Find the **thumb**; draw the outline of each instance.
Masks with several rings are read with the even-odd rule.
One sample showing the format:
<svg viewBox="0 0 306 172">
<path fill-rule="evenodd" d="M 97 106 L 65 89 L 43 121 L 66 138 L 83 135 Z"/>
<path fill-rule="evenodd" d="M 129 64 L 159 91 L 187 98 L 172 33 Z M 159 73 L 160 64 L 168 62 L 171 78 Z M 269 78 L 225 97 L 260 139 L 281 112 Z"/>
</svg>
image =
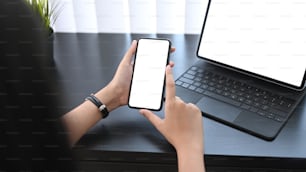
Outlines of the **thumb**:
<svg viewBox="0 0 306 172">
<path fill-rule="evenodd" d="M 128 64 L 131 63 L 131 62 L 133 58 L 133 54 L 135 53 L 137 45 L 137 41 L 133 40 L 133 41 L 130 47 L 124 56 L 123 61 Z"/>
<path fill-rule="evenodd" d="M 157 116 L 157 115 L 150 111 L 145 109 L 141 109 L 139 112 L 151 122 L 155 127 L 156 128 L 159 130 L 161 129 L 159 128 L 161 123 L 162 123 L 162 119 Z"/>
</svg>

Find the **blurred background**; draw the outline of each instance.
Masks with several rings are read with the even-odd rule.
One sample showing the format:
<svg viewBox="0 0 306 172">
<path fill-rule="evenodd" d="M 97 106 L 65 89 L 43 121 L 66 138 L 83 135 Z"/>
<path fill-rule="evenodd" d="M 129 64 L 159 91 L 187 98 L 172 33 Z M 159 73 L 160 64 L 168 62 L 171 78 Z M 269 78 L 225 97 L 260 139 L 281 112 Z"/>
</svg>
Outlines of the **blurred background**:
<svg viewBox="0 0 306 172">
<path fill-rule="evenodd" d="M 56 15 L 56 19 L 53 19 L 52 26 L 55 32 L 66 32 L 89 33 L 159 33 L 182 34 L 200 34 L 202 25 L 208 2 L 208 0 L 49 0 L 50 7 Z"/>
</svg>

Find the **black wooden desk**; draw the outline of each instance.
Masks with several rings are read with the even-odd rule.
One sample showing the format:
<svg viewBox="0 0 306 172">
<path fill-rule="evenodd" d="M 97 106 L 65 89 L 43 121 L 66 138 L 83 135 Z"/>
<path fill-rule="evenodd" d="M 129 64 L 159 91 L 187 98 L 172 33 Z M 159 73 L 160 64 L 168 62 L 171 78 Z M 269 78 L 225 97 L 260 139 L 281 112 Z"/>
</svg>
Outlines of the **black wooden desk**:
<svg viewBox="0 0 306 172">
<path fill-rule="evenodd" d="M 171 59 L 175 62 L 174 74 L 176 78 L 196 61 L 196 51 L 199 35 L 152 35 L 130 34 L 78 34 L 56 33 L 54 37 L 54 59 L 58 71 L 60 87 L 65 98 L 63 108 L 67 111 L 84 101 L 87 95 L 98 90 L 107 84 L 112 78 L 117 66 L 133 39 L 137 39 L 141 37 L 164 37 L 170 39 L 176 48 L 176 52 L 171 55 Z M 101 121 L 84 136 L 75 147 L 76 157 L 79 162 L 79 168 L 84 170 L 105 171 L 177 171 L 175 151 L 150 123 L 135 110 L 125 107 L 121 107 L 111 113 L 107 119 Z M 262 169 L 298 169 L 306 172 L 306 102 L 304 99 L 289 121 L 275 140 L 271 142 L 265 141 L 214 121 L 204 118 L 205 142 L 205 158 L 208 171 L 239 171 L 243 169 L 247 171 L 266 171 Z M 164 114 L 160 111 L 159 115 Z"/>
</svg>

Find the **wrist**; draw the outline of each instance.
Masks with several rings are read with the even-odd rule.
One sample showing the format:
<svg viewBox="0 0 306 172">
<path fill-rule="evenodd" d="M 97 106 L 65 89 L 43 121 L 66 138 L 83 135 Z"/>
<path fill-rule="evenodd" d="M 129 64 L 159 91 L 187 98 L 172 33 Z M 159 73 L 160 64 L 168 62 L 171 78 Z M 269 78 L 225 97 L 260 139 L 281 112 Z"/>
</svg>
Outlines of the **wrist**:
<svg viewBox="0 0 306 172">
<path fill-rule="evenodd" d="M 201 158 L 204 154 L 204 151 L 200 149 L 195 149 L 187 147 L 180 149 L 176 149 L 178 156 L 182 155 L 182 156 L 187 157 L 194 156 L 192 157 L 197 157 L 201 156 Z"/>
<path fill-rule="evenodd" d="M 179 153 L 183 153 L 188 152 L 186 153 L 190 152 L 203 155 L 204 153 L 204 147 L 203 143 L 198 143 L 198 141 L 190 141 L 184 144 L 177 144 L 175 147 L 175 148 L 178 154 Z"/>
<path fill-rule="evenodd" d="M 179 171 L 182 172 L 188 171 L 201 172 L 205 171 L 204 158 L 204 153 L 195 149 L 192 150 L 188 149 L 179 149 L 181 150 L 177 150 L 177 154 Z"/>
<path fill-rule="evenodd" d="M 106 118 L 108 116 L 109 112 L 106 106 L 103 102 L 101 102 L 99 98 L 98 98 L 93 94 L 89 95 L 91 96 L 86 97 L 85 101 L 86 100 L 91 101 L 99 110 L 102 114 L 102 118 Z"/>
<path fill-rule="evenodd" d="M 120 100 L 119 102 L 118 97 L 114 91 L 107 86 L 107 87 L 104 88 L 96 93 L 95 95 L 107 108 L 109 112 L 110 112 L 120 106 Z"/>
</svg>

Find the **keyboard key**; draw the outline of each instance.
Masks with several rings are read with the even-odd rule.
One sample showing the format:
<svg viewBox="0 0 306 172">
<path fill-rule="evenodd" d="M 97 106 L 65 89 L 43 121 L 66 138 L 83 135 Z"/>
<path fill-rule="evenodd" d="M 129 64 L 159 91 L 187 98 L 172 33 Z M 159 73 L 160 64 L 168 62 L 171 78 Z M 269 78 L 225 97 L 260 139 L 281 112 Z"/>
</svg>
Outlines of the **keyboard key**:
<svg viewBox="0 0 306 172">
<path fill-rule="evenodd" d="M 253 104 L 254 107 L 259 107 L 261 105 L 259 103 L 255 102 Z"/>
<path fill-rule="evenodd" d="M 184 83 L 183 82 L 178 80 L 176 81 L 176 85 L 180 85 Z"/>
<path fill-rule="evenodd" d="M 238 92 L 235 90 L 231 90 L 229 91 L 233 94 L 236 94 Z"/>
<path fill-rule="evenodd" d="M 266 111 L 270 108 L 268 107 L 270 106 L 264 105 L 260 107 L 262 108 L 261 109 Z"/>
<path fill-rule="evenodd" d="M 235 100 L 237 99 L 237 96 L 233 94 L 231 94 L 230 97 L 231 98 Z"/>
<path fill-rule="evenodd" d="M 254 97 L 253 101 L 257 102 L 261 100 L 259 98 L 255 98 Z"/>
<path fill-rule="evenodd" d="M 208 90 L 210 91 L 214 91 L 216 89 L 213 87 L 209 87 Z"/>
<path fill-rule="evenodd" d="M 201 83 L 200 82 L 196 82 L 192 84 L 197 87 L 201 86 Z"/>
<path fill-rule="evenodd" d="M 273 119 L 276 121 L 280 122 L 284 122 L 285 120 L 285 118 L 279 117 L 277 116 Z"/>
<path fill-rule="evenodd" d="M 196 73 L 195 71 L 191 70 L 190 70 L 186 73 L 193 75 L 197 74 Z"/>
<path fill-rule="evenodd" d="M 218 89 L 216 89 L 216 93 L 218 94 L 222 94 L 222 90 Z"/>
<path fill-rule="evenodd" d="M 251 103 L 252 105 L 252 101 L 250 100 L 246 100 L 245 103 L 250 105 Z"/>
<path fill-rule="evenodd" d="M 179 80 L 183 82 L 188 84 L 192 84 L 194 81 L 193 80 L 182 77 L 179 79 Z"/>
<path fill-rule="evenodd" d="M 215 83 L 213 82 L 209 82 L 209 84 L 208 85 L 213 87 L 214 85 L 215 87 Z"/>
<path fill-rule="evenodd" d="M 194 66 L 190 69 L 193 70 L 197 70 L 199 68 Z"/>
<path fill-rule="evenodd" d="M 202 94 L 202 92 L 203 94 L 205 90 L 200 88 L 197 88 L 195 91 Z"/>
<path fill-rule="evenodd" d="M 218 82 L 219 84 L 223 84 L 227 81 L 223 80 L 219 80 Z"/>
<path fill-rule="evenodd" d="M 230 94 L 229 92 L 223 92 L 222 95 L 227 97 L 231 95 Z"/>
<path fill-rule="evenodd" d="M 275 115 L 272 113 L 268 113 L 270 114 L 266 115 L 267 118 L 274 119 Z"/>
<path fill-rule="evenodd" d="M 184 74 L 184 77 L 190 79 L 194 79 L 195 77 L 195 76 L 188 74 Z"/>
<path fill-rule="evenodd" d="M 266 100 L 262 100 L 261 104 L 267 105 L 268 103 L 268 101 Z"/>
<path fill-rule="evenodd" d="M 176 85 L 182 86 L 199 94 L 203 94 L 216 99 L 235 106 L 239 106 L 242 110 L 243 109 L 254 112 L 261 116 L 280 122 L 285 121 L 288 117 L 288 112 L 290 112 L 295 102 L 292 100 L 268 91 L 246 84 L 248 81 L 241 82 L 233 79 L 225 77 L 220 74 L 213 73 L 209 71 L 205 71 L 200 68 L 194 66 L 187 71 L 176 81 Z"/>
<path fill-rule="evenodd" d="M 282 111 L 280 111 L 276 109 L 270 108 L 269 111 L 270 112 L 279 116 L 283 117 L 287 117 L 288 115 L 289 114 Z"/>
<path fill-rule="evenodd" d="M 261 111 L 256 112 L 261 116 L 267 116 L 268 115 L 267 112 Z"/>
<path fill-rule="evenodd" d="M 268 100 L 269 98 L 269 96 L 268 95 L 264 95 L 263 98 L 263 99 Z"/>
<path fill-rule="evenodd" d="M 288 112 L 291 110 L 290 106 L 291 108 L 291 104 L 289 105 L 285 105 L 285 103 L 283 103 L 283 106 L 278 104 L 273 103 L 272 106 L 276 109 L 286 112 Z"/>
<path fill-rule="evenodd" d="M 205 71 L 203 69 L 199 69 L 198 67 L 197 72 L 202 73 Z"/>
<path fill-rule="evenodd" d="M 216 88 L 221 89 L 223 89 L 223 86 L 219 84 L 218 85 L 217 83 Z"/>
<path fill-rule="evenodd" d="M 228 103 L 235 106 L 239 106 L 242 104 L 239 102 L 231 99 L 217 94 L 209 91 L 206 91 L 204 94 L 211 97 L 224 102 L 227 103 Z"/>
<path fill-rule="evenodd" d="M 197 78 L 196 76 L 194 80 L 198 82 L 201 82 L 202 80 L 202 78 L 198 77 Z"/>
<path fill-rule="evenodd" d="M 191 85 L 187 88 L 191 90 L 195 90 L 197 88 L 195 86 Z"/>
<path fill-rule="evenodd" d="M 206 89 L 208 88 L 208 85 L 204 84 L 201 86 L 201 88 Z"/>
<path fill-rule="evenodd" d="M 245 94 L 245 96 L 247 99 L 251 99 L 253 97 L 251 95 L 247 94 Z"/>
<path fill-rule="evenodd" d="M 190 84 L 186 83 L 184 83 L 183 82 L 182 87 L 187 88 L 188 88 Z"/>
<path fill-rule="evenodd" d="M 255 112 L 259 111 L 258 110 L 257 108 L 252 107 L 251 106 L 250 111 Z"/>
<path fill-rule="evenodd" d="M 289 103 L 291 105 L 292 103 L 293 105 L 295 101 L 291 99 L 287 98 L 284 98 L 282 99 L 286 104 L 287 107 Z"/>
<path fill-rule="evenodd" d="M 237 94 L 239 96 L 244 96 L 244 93 L 240 91 L 238 91 Z"/>
<path fill-rule="evenodd" d="M 246 99 L 244 97 L 240 97 L 239 96 L 238 101 L 242 102 Z"/>
<path fill-rule="evenodd" d="M 250 107 L 249 105 L 243 104 L 242 103 L 241 108 L 248 110 Z"/>
<path fill-rule="evenodd" d="M 197 77 L 202 78 L 204 76 L 203 73 L 199 73 L 198 72 Z"/>
<path fill-rule="evenodd" d="M 201 83 L 208 84 L 209 82 L 209 81 L 205 79 L 201 81 L 203 82 Z"/>
</svg>

